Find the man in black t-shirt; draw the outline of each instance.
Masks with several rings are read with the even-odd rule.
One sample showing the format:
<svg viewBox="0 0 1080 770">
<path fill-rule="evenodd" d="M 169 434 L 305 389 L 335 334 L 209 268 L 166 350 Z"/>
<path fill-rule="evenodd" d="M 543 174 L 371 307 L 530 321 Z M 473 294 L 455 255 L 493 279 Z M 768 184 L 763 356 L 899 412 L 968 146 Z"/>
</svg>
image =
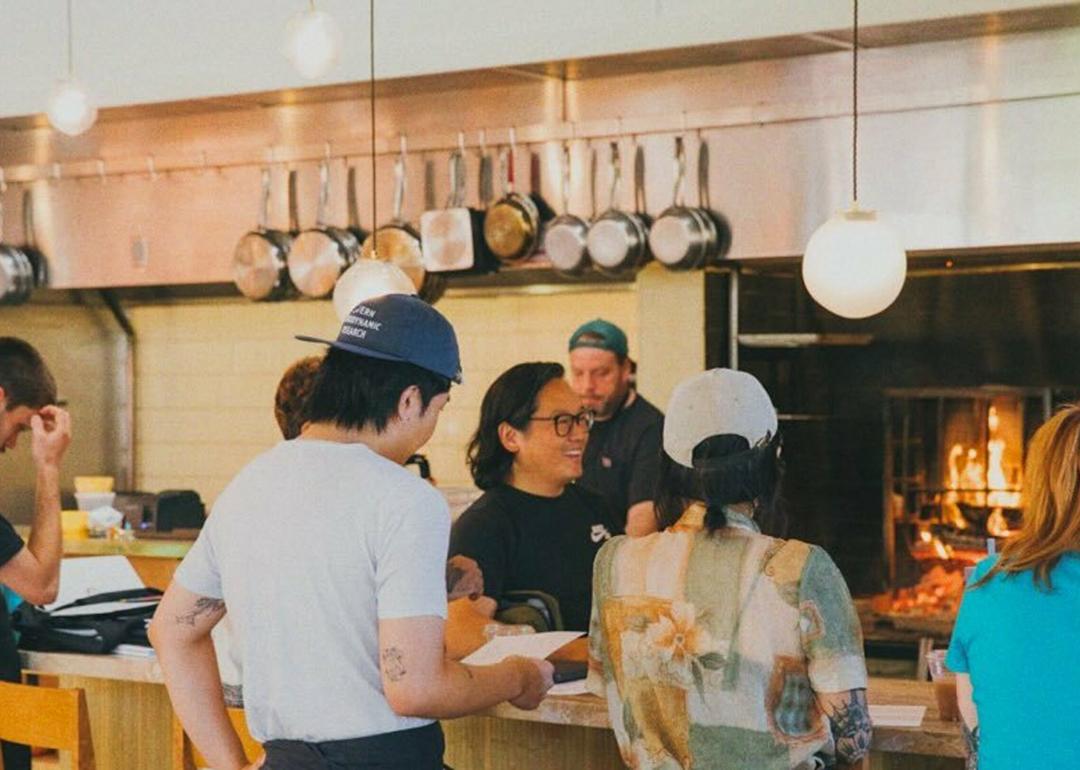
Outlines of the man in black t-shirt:
<svg viewBox="0 0 1080 770">
<path fill-rule="evenodd" d="M 55 600 L 59 583 L 59 567 L 62 551 L 60 512 L 59 465 L 70 440 L 70 422 L 67 412 L 55 406 L 56 385 L 42 358 L 30 344 L 16 338 L 0 337 L 0 453 L 16 448 L 19 434 L 31 431 L 31 451 L 36 471 L 35 507 L 29 541 L 26 546 L 6 518 L 0 515 L 0 582 L 33 604 L 45 604 Z M 20 682 L 21 669 L 6 605 L 0 597 L 0 681 Z M 29 748 L 4 742 L 1 746 L 4 766 L 7 770 L 30 770 Z"/>
<path fill-rule="evenodd" d="M 604 498 L 618 517 L 619 531 L 634 536 L 649 534 L 657 529 L 653 499 L 658 473 L 663 420 L 663 414 L 636 391 L 632 384 L 633 362 L 629 359 L 626 334 L 618 327 L 602 318 L 581 325 L 569 340 L 570 382 L 585 407 L 595 411 L 596 422 L 590 435 L 584 458 L 581 485 Z"/>
<path fill-rule="evenodd" d="M 566 630 L 587 631 L 591 604 L 592 566 L 596 552 L 613 534 L 614 523 L 603 501 L 573 483 L 582 474 L 582 459 L 593 418 L 563 378 L 564 368 L 558 363 L 525 363 L 511 368 L 496 380 L 485 395 L 481 408 L 480 424 L 470 444 L 467 456 L 475 484 L 486 492 L 459 517 L 451 532 L 450 555 L 464 555 L 477 561 L 483 572 L 484 594 L 496 600 L 512 590 L 541 590 L 557 599 Z"/>
</svg>

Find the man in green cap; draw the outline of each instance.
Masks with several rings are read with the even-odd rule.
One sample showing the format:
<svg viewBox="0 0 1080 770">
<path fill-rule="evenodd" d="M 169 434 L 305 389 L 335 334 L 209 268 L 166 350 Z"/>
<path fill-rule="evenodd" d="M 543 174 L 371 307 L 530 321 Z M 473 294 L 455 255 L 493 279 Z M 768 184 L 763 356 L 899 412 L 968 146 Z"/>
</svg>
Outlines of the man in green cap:
<svg viewBox="0 0 1080 770">
<path fill-rule="evenodd" d="M 584 474 L 579 482 L 585 488 L 603 497 L 609 504 L 629 535 L 638 536 L 652 533 L 657 527 L 653 503 L 653 492 L 657 478 L 663 421 L 663 414 L 636 391 L 633 385 L 634 362 L 629 358 L 626 335 L 619 326 L 598 318 L 581 325 L 569 339 L 570 383 L 585 407 L 595 412 L 595 422 L 583 455 Z"/>
</svg>

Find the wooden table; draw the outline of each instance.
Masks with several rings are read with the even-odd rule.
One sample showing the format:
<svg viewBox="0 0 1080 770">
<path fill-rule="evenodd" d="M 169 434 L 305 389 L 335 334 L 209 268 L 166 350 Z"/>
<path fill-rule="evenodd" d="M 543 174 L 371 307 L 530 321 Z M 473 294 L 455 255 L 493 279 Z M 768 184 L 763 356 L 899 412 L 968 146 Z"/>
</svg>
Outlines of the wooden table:
<svg viewBox="0 0 1080 770">
<path fill-rule="evenodd" d="M 536 711 L 522 711 L 504 703 L 477 716 L 443 722 L 447 740 L 446 762 L 457 770 L 560 770 L 623 770 L 603 700 L 590 695 L 548 697 Z M 23 665 L 26 670 L 59 676 L 62 686 L 85 688 L 98 764 L 104 770 L 164 770 L 169 767 L 169 745 L 172 713 L 157 660 L 129 657 L 23 652 Z M 871 704 L 927 705 L 927 715 L 920 728 L 875 728 L 871 766 L 876 770 L 942 769 L 962 768 L 963 740 L 957 723 L 940 722 L 931 684 L 912 681 L 871 678 L 868 693 Z"/>
</svg>

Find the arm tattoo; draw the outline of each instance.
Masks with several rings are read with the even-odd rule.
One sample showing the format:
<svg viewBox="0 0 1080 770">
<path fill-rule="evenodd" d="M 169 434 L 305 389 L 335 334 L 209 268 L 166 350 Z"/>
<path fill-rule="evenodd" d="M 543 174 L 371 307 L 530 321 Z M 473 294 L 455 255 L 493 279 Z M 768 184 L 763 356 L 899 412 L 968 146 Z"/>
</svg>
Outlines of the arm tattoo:
<svg viewBox="0 0 1080 770">
<path fill-rule="evenodd" d="M 978 724 L 973 730 L 968 728 L 967 723 L 961 720 L 961 726 L 967 749 L 967 757 L 965 766 L 965 770 L 977 770 L 978 766 L 978 758 L 980 734 Z"/>
<path fill-rule="evenodd" d="M 865 689 L 850 690 L 851 699 L 845 704 L 837 707 L 828 716 L 836 745 L 837 756 L 841 763 L 853 764 L 866 755 L 870 749 L 872 729 L 868 708 Z"/>
<path fill-rule="evenodd" d="M 407 673 L 404 665 L 403 654 L 397 647 L 389 647 L 382 650 L 381 657 L 383 671 L 387 678 L 392 682 L 397 682 L 404 678 Z"/>
<path fill-rule="evenodd" d="M 204 615 L 217 613 L 224 610 L 225 604 L 223 600 L 205 597 L 199 597 L 196 601 L 193 609 L 188 612 L 175 616 L 175 620 L 177 624 L 185 625 L 194 627 L 200 616 Z"/>
</svg>

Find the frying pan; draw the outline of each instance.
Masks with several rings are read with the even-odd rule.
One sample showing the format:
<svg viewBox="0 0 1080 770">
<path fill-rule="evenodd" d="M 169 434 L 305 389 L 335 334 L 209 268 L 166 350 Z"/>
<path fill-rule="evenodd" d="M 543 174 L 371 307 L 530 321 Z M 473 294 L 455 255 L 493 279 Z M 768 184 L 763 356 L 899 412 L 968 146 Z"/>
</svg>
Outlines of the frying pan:
<svg viewBox="0 0 1080 770">
<path fill-rule="evenodd" d="M 237 287 L 244 296 L 253 300 L 280 300 L 292 293 L 293 286 L 289 277 L 287 257 L 293 239 L 289 233 L 269 228 L 268 224 L 271 193 L 272 173 L 268 166 L 261 171 L 261 199 L 256 228 L 245 234 L 236 245 L 233 258 L 233 277 Z M 295 215 L 296 200 L 295 195 L 296 171 L 289 171 L 289 201 L 290 215 Z"/>
<path fill-rule="evenodd" d="M 356 259 L 359 248 L 359 243 L 353 233 L 346 229 L 331 226 L 326 223 L 326 212 L 329 200 L 329 161 L 324 159 L 319 166 L 320 189 L 315 227 L 303 231 L 296 237 L 287 255 L 288 270 L 292 281 L 303 295 L 319 298 L 329 295 L 341 274 Z"/>
<path fill-rule="evenodd" d="M 588 250 L 593 262 L 601 272 L 612 274 L 623 274 L 641 267 L 650 257 L 647 238 L 649 222 L 644 210 L 644 158 L 640 146 L 635 145 L 634 158 L 634 190 L 635 212 L 625 212 L 620 210 L 618 201 L 621 178 L 621 161 L 618 141 L 612 141 L 610 145 L 609 159 L 611 171 L 611 183 L 609 209 L 595 219 L 589 229 L 587 239 Z"/>
</svg>

